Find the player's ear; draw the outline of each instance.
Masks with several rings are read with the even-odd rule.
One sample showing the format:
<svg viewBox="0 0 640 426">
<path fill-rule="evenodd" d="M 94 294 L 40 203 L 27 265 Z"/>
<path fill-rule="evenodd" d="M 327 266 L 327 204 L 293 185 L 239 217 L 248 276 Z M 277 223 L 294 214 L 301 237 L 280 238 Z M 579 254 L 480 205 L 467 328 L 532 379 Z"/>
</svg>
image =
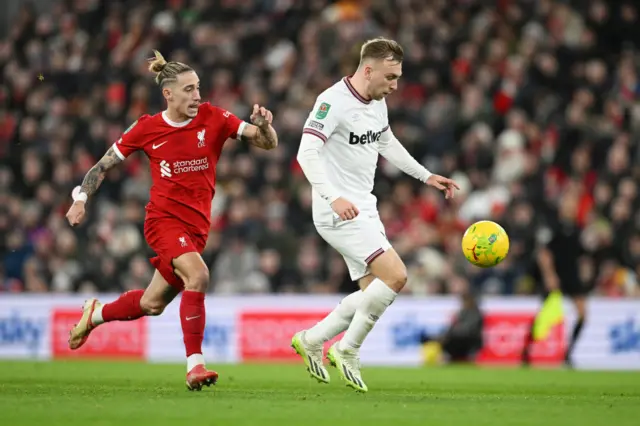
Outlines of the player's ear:
<svg viewBox="0 0 640 426">
<path fill-rule="evenodd" d="M 168 101 L 172 100 L 172 92 L 170 88 L 169 87 L 165 87 L 162 91 L 163 95 L 164 98 Z"/>
<path fill-rule="evenodd" d="M 371 80 L 373 72 L 373 68 L 371 65 L 367 64 L 365 67 L 364 72 L 365 70 L 365 76 L 367 80 Z"/>
</svg>

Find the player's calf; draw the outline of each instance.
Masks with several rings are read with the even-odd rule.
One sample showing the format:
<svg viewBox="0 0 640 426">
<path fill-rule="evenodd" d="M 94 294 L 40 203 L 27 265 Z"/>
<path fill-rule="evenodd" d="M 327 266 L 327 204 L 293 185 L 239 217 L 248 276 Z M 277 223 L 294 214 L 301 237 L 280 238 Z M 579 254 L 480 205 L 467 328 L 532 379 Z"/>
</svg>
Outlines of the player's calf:
<svg viewBox="0 0 640 426">
<path fill-rule="evenodd" d="M 143 294 L 143 290 L 134 290 L 123 293 L 116 301 L 102 305 L 97 299 L 91 299 L 87 300 L 83 308 L 83 313 L 78 323 L 76 323 L 70 332 L 69 345 L 70 349 L 74 350 L 80 348 L 87 340 L 92 330 L 103 323 L 117 320 L 122 321 L 129 321 L 137 319 L 146 315 L 139 304 Z"/>
<path fill-rule="evenodd" d="M 356 362 L 359 350 L 366 337 L 386 310 L 394 301 L 398 292 L 405 286 L 407 279 L 406 268 L 394 249 L 389 249 L 372 261 L 369 265 L 372 274 L 376 277 L 369 285 L 363 293 L 362 299 L 356 310 L 355 314 L 341 341 L 332 348 L 330 359 L 339 369 L 344 369 L 341 374 L 350 386 L 362 391 L 366 391 L 366 387 L 360 375 L 359 366 Z"/>
<path fill-rule="evenodd" d="M 405 265 L 392 247 L 376 258 L 368 265 L 374 278 L 363 293 L 363 297 L 343 338 L 338 346 L 341 351 L 358 351 L 366 337 L 386 310 L 393 302 L 399 293 L 404 287 L 407 281 L 407 273 Z"/>
<path fill-rule="evenodd" d="M 187 360 L 187 388 L 199 390 L 204 385 L 214 384 L 218 377 L 217 373 L 206 370 L 204 357 L 202 353 L 202 344 L 206 320 L 206 313 L 204 300 L 209 281 L 209 271 L 199 254 L 195 252 L 188 252 L 174 259 L 173 264 L 175 268 L 175 273 L 183 280 L 185 289 L 182 295 L 180 307 L 180 317 Z"/>
<path fill-rule="evenodd" d="M 173 260 L 176 275 L 180 277 L 184 283 L 184 291 L 182 295 L 180 307 L 180 316 L 187 359 L 188 371 L 200 364 L 204 365 L 204 358 L 201 350 L 206 320 L 205 295 L 209 280 L 209 271 L 199 254 L 194 252 L 188 252 Z"/>
<path fill-rule="evenodd" d="M 132 290 L 124 293 L 115 301 L 103 305 L 96 299 L 88 299 L 83 308 L 83 313 L 79 321 L 70 332 L 69 345 L 70 349 L 78 349 L 85 343 L 93 329 L 106 322 L 117 321 L 132 321 L 147 315 L 160 315 L 177 294 L 176 290 L 170 286 L 157 270 L 150 284 L 146 290 Z"/>
</svg>

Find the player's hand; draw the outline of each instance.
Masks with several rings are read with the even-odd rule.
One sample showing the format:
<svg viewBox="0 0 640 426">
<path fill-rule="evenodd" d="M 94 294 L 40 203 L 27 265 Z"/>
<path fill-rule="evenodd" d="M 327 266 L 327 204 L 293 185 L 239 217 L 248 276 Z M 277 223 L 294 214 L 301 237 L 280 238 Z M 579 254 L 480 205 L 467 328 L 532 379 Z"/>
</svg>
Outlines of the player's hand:
<svg viewBox="0 0 640 426">
<path fill-rule="evenodd" d="M 460 190 L 459 185 L 454 181 L 448 178 L 439 175 L 433 174 L 428 179 L 426 183 L 431 186 L 435 188 L 444 192 L 446 199 L 450 199 L 454 198 L 455 189 Z"/>
<path fill-rule="evenodd" d="M 71 226 L 75 226 L 81 223 L 84 218 L 85 214 L 85 201 L 75 201 L 67 212 L 66 217 L 68 221 Z"/>
<path fill-rule="evenodd" d="M 341 197 L 332 202 L 331 206 L 335 213 L 339 215 L 342 220 L 349 220 L 353 219 L 358 216 L 359 212 L 358 208 L 353 204 L 349 201 Z"/>
<path fill-rule="evenodd" d="M 261 107 L 257 104 L 254 104 L 252 113 L 250 117 L 251 122 L 258 127 L 263 128 L 268 127 L 272 123 L 273 119 L 273 115 L 270 111 L 263 107 Z"/>
</svg>

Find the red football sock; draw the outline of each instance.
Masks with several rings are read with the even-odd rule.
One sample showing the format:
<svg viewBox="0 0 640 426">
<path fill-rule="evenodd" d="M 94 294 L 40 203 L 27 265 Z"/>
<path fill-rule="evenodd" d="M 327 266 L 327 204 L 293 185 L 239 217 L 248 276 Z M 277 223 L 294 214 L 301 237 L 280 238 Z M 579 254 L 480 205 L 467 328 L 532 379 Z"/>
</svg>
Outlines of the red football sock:
<svg viewBox="0 0 640 426">
<path fill-rule="evenodd" d="M 184 290 L 182 294 L 180 309 L 180 317 L 183 333 L 186 354 L 187 358 L 193 354 L 201 354 L 206 319 L 205 312 L 205 306 L 204 302 L 205 294 L 200 292 Z"/>
<path fill-rule="evenodd" d="M 145 314 L 140 305 L 140 301 L 145 290 L 132 290 L 124 293 L 116 300 L 113 302 L 105 304 L 102 309 L 102 317 L 104 322 L 115 321 L 128 321 L 137 319 L 146 315 Z"/>
</svg>

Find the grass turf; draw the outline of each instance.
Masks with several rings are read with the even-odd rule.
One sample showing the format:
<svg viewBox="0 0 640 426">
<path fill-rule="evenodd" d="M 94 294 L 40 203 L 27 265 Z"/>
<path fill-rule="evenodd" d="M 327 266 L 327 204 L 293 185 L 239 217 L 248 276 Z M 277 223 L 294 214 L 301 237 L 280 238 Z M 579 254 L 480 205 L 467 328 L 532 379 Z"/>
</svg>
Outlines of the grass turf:
<svg viewBox="0 0 640 426">
<path fill-rule="evenodd" d="M 362 372 L 370 390 L 368 394 L 358 394 L 345 387 L 334 369 L 330 369 L 333 381 L 330 385 L 322 385 L 311 380 L 300 365 L 225 365 L 217 369 L 221 375 L 218 385 L 199 392 L 187 392 L 184 386 L 185 366 L 175 365 L 73 361 L 45 363 L 19 362 L 0 362 L 0 415 L 3 425 L 125 426 L 132 425 L 249 425 L 327 426 L 390 425 L 394 422 L 399 425 L 495 426 L 500 425 L 599 425 L 616 426 L 637 425 L 640 417 L 640 373 L 586 372 L 558 370 L 492 369 L 461 367 L 418 369 L 366 368 Z"/>
</svg>

